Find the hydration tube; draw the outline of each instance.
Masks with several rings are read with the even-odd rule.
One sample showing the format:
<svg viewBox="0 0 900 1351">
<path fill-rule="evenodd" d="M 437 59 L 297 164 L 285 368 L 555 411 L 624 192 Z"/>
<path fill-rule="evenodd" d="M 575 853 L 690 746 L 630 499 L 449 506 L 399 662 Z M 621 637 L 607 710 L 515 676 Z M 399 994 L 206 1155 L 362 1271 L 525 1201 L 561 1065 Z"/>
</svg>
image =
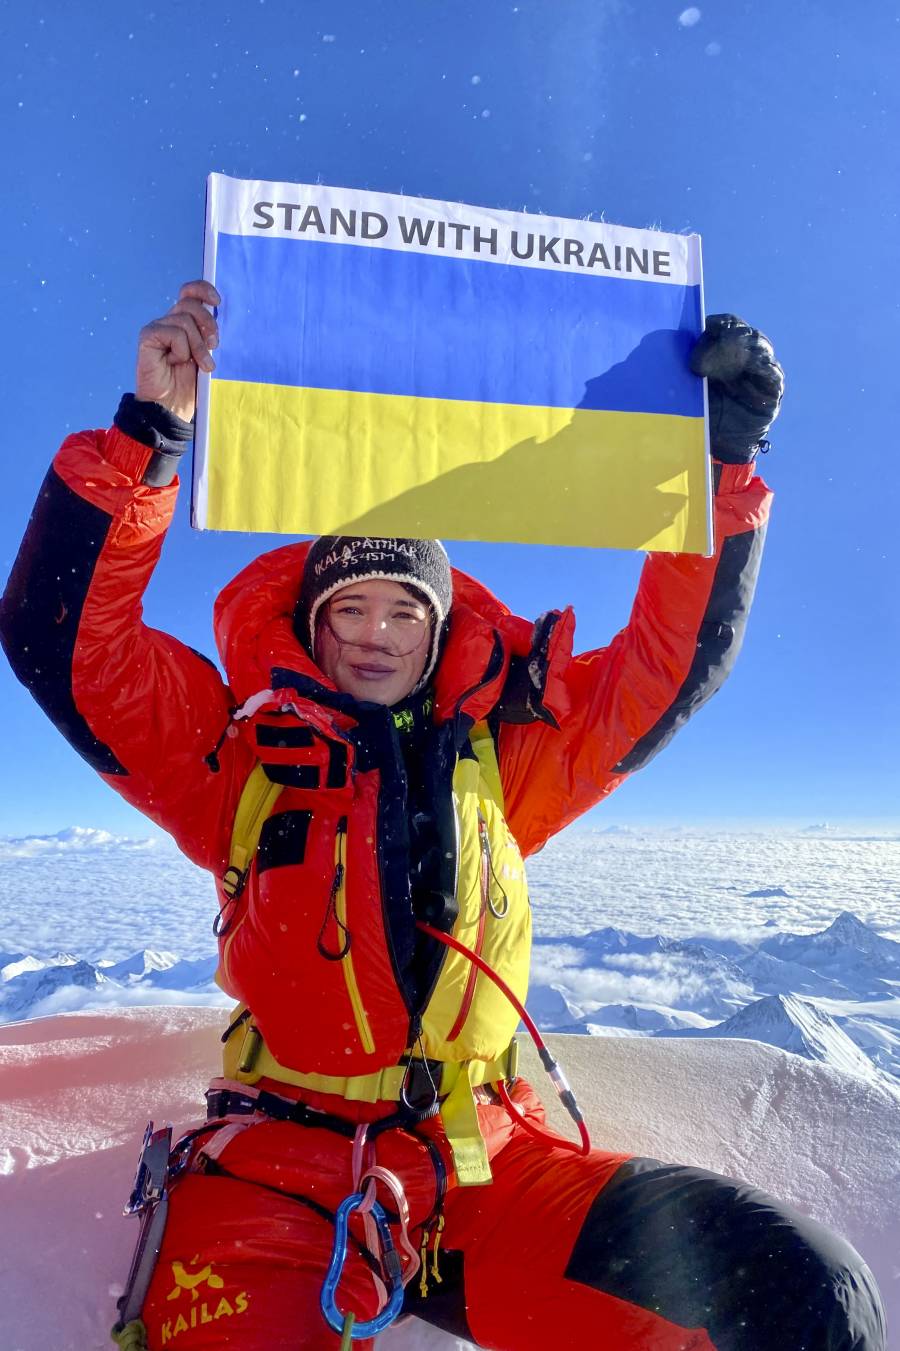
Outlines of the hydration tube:
<svg viewBox="0 0 900 1351">
<path fill-rule="evenodd" d="M 569 1149 L 581 1155 L 589 1154 L 592 1146 L 587 1126 L 572 1089 L 564 1073 L 547 1047 L 536 1025 L 522 1003 L 508 985 L 482 957 L 451 936 L 422 921 L 417 921 L 417 928 L 431 937 L 458 952 L 473 964 L 496 985 L 517 1011 L 533 1040 L 542 1064 L 553 1083 L 562 1104 L 579 1129 L 580 1142 L 570 1141 L 532 1123 L 513 1101 L 504 1082 L 497 1085 L 499 1095 L 509 1114 L 531 1135 L 556 1147 Z"/>
</svg>

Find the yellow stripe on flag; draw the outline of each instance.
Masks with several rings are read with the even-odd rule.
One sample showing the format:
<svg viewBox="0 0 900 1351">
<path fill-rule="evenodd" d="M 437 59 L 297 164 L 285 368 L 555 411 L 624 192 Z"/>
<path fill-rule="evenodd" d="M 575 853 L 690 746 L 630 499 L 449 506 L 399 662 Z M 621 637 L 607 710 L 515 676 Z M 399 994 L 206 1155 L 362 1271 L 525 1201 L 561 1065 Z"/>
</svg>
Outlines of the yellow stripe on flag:
<svg viewBox="0 0 900 1351">
<path fill-rule="evenodd" d="M 711 549 L 705 505 L 706 454 L 702 419 L 682 416 L 498 404 L 216 380 L 210 381 L 208 510 L 204 526 L 211 529 L 298 534 L 338 534 L 532 542 L 578 546 L 705 553 Z M 540 517 L 533 530 L 522 527 L 539 499 Z"/>
</svg>

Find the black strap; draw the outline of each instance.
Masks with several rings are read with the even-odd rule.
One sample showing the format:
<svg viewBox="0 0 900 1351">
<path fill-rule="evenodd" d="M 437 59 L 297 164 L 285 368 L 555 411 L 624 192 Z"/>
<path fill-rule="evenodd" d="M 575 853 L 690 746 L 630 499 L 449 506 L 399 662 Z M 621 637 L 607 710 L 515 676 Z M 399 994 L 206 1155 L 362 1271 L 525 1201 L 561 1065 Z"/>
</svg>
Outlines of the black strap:
<svg viewBox="0 0 900 1351">
<path fill-rule="evenodd" d="M 290 1100 L 268 1091 L 263 1090 L 254 1095 L 241 1093 L 231 1089 L 210 1089 L 206 1094 L 208 1120 L 231 1115 L 244 1115 L 259 1112 L 274 1120 L 290 1122 L 298 1125 L 328 1129 L 348 1139 L 353 1139 L 356 1129 L 356 1124 L 333 1114 L 311 1108 L 304 1103 Z"/>
<path fill-rule="evenodd" d="M 279 1187 L 273 1186 L 254 1179 L 245 1178 L 227 1169 L 217 1160 L 202 1155 L 202 1170 L 203 1175 L 224 1177 L 266 1190 L 286 1199 L 305 1206 L 334 1226 L 336 1222 L 336 1213 L 311 1198 L 299 1193 L 293 1193 Z M 383 1275 L 381 1264 L 372 1252 L 352 1235 L 348 1233 L 348 1242 L 354 1246 L 365 1263 L 379 1278 Z"/>
</svg>

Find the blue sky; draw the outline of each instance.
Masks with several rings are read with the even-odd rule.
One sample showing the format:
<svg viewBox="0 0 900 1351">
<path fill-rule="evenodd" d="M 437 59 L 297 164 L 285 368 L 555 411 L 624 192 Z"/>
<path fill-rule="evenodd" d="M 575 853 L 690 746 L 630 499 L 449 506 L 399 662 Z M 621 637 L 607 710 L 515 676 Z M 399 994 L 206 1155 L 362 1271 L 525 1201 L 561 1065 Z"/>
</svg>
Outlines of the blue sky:
<svg viewBox="0 0 900 1351">
<path fill-rule="evenodd" d="M 6 576 L 46 465 L 66 431 L 110 423 L 121 390 L 131 389 L 136 330 L 171 304 L 180 282 L 200 272 L 205 178 L 210 169 L 244 177 L 323 182 L 535 211 L 702 233 L 707 310 L 733 310 L 770 333 L 787 373 L 788 392 L 764 471 L 777 495 L 766 560 L 744 651 L 727 687 L 651 766 L 621 789 L 592 823 L 898 821 L 900 602 L 897 597 L 898 235 L 900 23 L 891 5 L 709 3 L 692 12 L 657 0 L 507 0 L 223 1 L 216 5 L 100 3 L 79 7 L 45 4 L 7 8 L 0 87 L 7 169 L 0 237 L 7 282 L 2 344 L 7 416 L 0 572 Z M 63 743 L 3 666 L 0 699 L 7 720 L 0 797 L 0 835 L 87 825 L 140 835 L 146 827 Z M 626 619 L 641 559 L 622 552 L 451 545 L 451 557 L 527 616 L 570 601 L 577 607 L 580 646 L 603 644 Z M 145 607 L 148 620 L 212 654 L 210 615 L 216 591 L 248 560 L 278 539 L 191 532 L 185 496 Z"/>
</svg>

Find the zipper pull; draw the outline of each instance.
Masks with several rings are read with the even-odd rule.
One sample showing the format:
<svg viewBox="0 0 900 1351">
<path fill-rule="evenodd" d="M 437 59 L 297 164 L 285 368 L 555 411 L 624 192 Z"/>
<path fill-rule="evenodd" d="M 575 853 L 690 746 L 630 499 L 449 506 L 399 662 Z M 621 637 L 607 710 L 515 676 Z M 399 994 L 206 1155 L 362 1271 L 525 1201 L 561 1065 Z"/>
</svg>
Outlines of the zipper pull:
<svg viewBox="0 0 900 1351">
<path fill-rule="evenodd" d="M 419 1254 L 420 1258 L 420 1269 L 419 1294 L 422 1299 L 426 1298 L 429 1292 L 428 1283 L 427 1258 L 427 1249 L 430 1236 L 430 1230 L 423 1226 L 422 1237 Z"/>
<path fill-rule="evenodd" d="M 445 1221 L 443 1213 L 438 1218 L 432 1251 L 432 1265 L 430 1274 L 438 1285 L 443 1283 L 438 1267 L 438 1252 L 441 1239 L 445 1225 Z"/>
<path fill-rule="evenodd" d="M 481 904 L 481 914 L 490 906 L 490 881 L 491 869 L 490 846 L 486 821 L 479 806 L 477 815 L 480 856 Z"/>
<path fill-rule="evenodd" d="M 494 869 L 487 823 L 479 806 L 478 813 L 479 834 L 482 850 L 483 868 L 486 864 L 485 883 L 485 898 L 492 915 L 499 920 L 507 916 L 510 904 L 508 895 L 502 885 Z M 492 893 L 491 880 L 495 883 L 500 892 L 503 901 L 496 902 Z"/>
<path fill-rule="evenodd" d="M 328 902 L 322 924 L 317 939 L 317 949 L 321 956 L 330 961 L 339 961 L 344 959 L 350 951 L 351 937 L 349 930 L 337 914 L 336 902 L 344 881 L 345 869 L 343 860 L 344 852 L 344 839 L 347 828 L 347 817 L 341 817 L 338 823 L 335 844 L 335 867 Z M 338 951 L 331 951 L 326 947 L 324 937 L 326 929 L 332 916 L 336 925 L 341 932 L 341 945 Z"/>
</svg>

